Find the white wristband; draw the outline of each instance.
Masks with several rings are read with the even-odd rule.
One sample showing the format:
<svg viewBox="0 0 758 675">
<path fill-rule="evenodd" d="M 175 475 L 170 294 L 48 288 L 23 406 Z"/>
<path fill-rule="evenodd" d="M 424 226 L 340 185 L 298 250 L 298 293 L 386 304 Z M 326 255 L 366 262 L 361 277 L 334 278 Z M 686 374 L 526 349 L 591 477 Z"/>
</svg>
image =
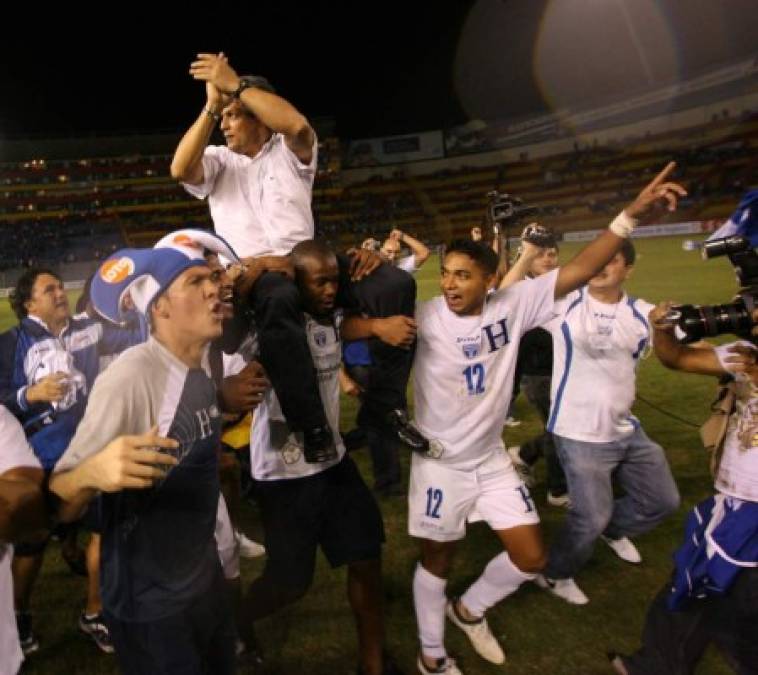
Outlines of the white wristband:
<svg viewBox="0 0 758 675">
<path fill-rule="evenodd" d="M 629 238 L 639 221 L 629 216 L 628 216 L 623 209 L 610 224 L 608 227 L 609 230 L 618 236 L 624 238 Z"/>
</svg>

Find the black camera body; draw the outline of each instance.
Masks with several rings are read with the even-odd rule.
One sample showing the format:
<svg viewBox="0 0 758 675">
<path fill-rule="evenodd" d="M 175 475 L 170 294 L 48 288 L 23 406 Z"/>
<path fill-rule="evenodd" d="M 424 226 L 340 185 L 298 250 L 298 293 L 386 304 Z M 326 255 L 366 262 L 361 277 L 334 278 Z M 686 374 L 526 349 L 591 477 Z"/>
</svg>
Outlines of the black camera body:
<svg viewBox="0 0 758 675">
<path fill-rule="evenodd" d="M 738 294 L 731 303 L 719 305 L 684 305 L 673 307 L 669 317 L 686 335 L 685 342 L 694 342 L 705 337 L 711 337 L 723 334 L 732 334 L 752 340 L 751 331 L 754 325 L 752 314 L 758 305 L 758 256 L 751 246 L 749 240 L 742 236 L 737 235 L 704 242 L 702 249 L 703 259 L 724 256 L 728 256 L 736 272 L 740 287 Z"/>
<path fill-rule="evenodd" d="M 505 226 L 517 223 L 522 219 L 536 214 L 540 211 L 538 207 L 523 204 L 522 200 L 511 195 L 494 190 L 487 193 L 488 205 L 488 219 L 491 225 L 497 224 Z"/>
</svg>

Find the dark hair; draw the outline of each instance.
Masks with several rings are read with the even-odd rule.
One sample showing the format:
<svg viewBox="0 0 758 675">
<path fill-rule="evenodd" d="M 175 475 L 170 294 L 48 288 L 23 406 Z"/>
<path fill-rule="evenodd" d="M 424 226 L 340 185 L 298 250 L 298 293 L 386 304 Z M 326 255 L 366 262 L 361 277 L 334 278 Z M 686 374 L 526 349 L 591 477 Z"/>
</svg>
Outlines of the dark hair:
<svg viewBox="0 0 758 675">
<path fill-rule="evenodd" d="M 499 264 L 499 260 L 498 256 L 491 247 L 487 244 L 469 239 L 457 239 L 450 242 L 447 246 L 444 253 L 445 256 L 451 253 L 460 253 L 470 257 L 487 275 L 496 274 Z"/>
<path fill-rule="evenodd" d="M 626 238 L 624 241 L 619 251 L 623 258 L 626 266 L 630 266 L 634 265 L 636 257 L 636 251 L 633 244 L 630 239 Z"/>
<path fill-rule="evenodd" d="M 38 277 L 43 274 L 48 274 L 61 281 L 60 276 L 55 272 L 47 268 L 39 267 L 30 267 L 19 277 L 14 288 L 9 294 L 9 300 L 11 307 L 19 321 L 20 321 L 29 314 L 24 304 L 31 299 L 34 285 Z"/>
<path fill-rule="evenodd" d="M 275 94 L 276 91 L 272 84 L 265 77 L 257 75 L 244 75 L 243 77 L 249 81 L 253 87 Z"/>
<path fill-rule="evenodd" d="M 313 239 L 299 242 L 292 250 L 291 253 L 293 264 L 296 270 L 302 269 L 304 259 L 308 258 L 323 261 L 328 261 L 336 259 L 336 254 L 323 239 Z"/>
</svg>

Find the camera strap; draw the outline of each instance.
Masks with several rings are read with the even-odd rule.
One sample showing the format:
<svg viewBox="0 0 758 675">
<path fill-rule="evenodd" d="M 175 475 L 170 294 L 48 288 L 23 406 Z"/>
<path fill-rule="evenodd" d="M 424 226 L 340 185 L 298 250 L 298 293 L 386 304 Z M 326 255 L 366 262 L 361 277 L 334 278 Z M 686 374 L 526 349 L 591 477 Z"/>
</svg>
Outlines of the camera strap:
<svg viewBox="0 0 758 675">
<path fill-rule="evenodd" d="M 700 436 L 706 451 L 712 454 L 710 463 L 711 473 L 715 476 L 718 470 L 723 450 L 729 419 L 736 407 L 736 381 L 730 379 L 729 383 L 720 385 L 716 399 L 711 405 L 711 415 L 700 428 Z"/>
</svg>

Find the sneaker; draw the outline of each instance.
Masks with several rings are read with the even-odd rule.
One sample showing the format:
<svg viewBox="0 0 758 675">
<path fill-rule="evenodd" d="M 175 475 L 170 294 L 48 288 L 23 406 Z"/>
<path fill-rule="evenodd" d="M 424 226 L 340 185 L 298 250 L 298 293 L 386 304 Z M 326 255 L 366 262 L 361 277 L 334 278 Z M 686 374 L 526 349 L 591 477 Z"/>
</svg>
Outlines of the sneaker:
<svg viewBox="0 0 758 675">
<path fill-rule="evenodd" d="M 20 645 L 24 656 L 27 656 L 39 650 L 39 643 L 32 631 L 32 615 L 28 612 L 16 612 L 16 622 Z"/>
<path fill-rule="evenodd" d="M 469 639 L 475 651 L 484 659 L 494 664 L 501 664 L 505 662 L 505 655 L 499 643 L 490 630 L 485 617 L 475 620 L 466 620 L 459 614 L 458 607 L 459 598 L 455 598 L 446 604 L 446 614 L 449 620 L 463 631 Z"/>
<path fill-rule="evenodd" d="M 242 532 L 235 530 L 234 535 L 239 547 L 240 556 L 250 559 L 264 556 L 266 552 L 265 546 L 252 540 L 245 536 Z"/>
<path fill-rule="evenodd" d="M 621 560 L 633 564 L 640 564 L 642 560 L 639 552 L 633 543 L 626 536 L 616 540 L 601 535 L 601 539 L 608 545 Z"/>
<path fill-rule="evenodd" d="M 303 432 L 303 455 L 307 463 L 321 463 L 333 460 L 337 458 L 338 454 L 335 446 L 333 433 L 329 425 L 325 425 L 309 429 Z"/>
<path fill-rule="evenodd" d="M 537 575 L 534 581 L 536 585 L 571 604 L 580 605 L 584 605 L 590 602 L 588 598 L 575 582 L 573 578 L 559 579 L 551 579 L 542 575 Z"/>
<path fill-rule="evenodd" d="M 571 504 L 570 498 L 568 493 L 556 495 L 548 491 L 546 500 L 549 505 L 557 507 L 566 508 L 570 508 Z"/>
<path fill-rule="evenodd" d="M 623 661 L 622 657 L 614 652 L 608 652 L 607 657 L 609 661 L 611 666 L 614 670 L 617 675 L 629 675 L 629 672 L 626 667 Z"/>
<path fill-rule="evenodd" d="M 437 658 L 435 666 L 433 669 L 426 665 L 420 653 L 417 660 L 417 665 L 419 672 L 423 675 L 437 675 L 441 674 L 446 675 L 463 675 L 462 671 L 457 666 L 455 660 L 449 657 Z"/>
<path fill-rule="evenodd" d="M 504 426 L 511 428 L 520 426 L 521 425 L 521 421 L 509 415 L 505 420 L 504 422 Z"/>
<path fill-rule="evenodd" d="M 429 442 L 409 418 L 407 412 L 402 409 L 394 409 L 387 416 L 387 422 L 390 428 L 394 430 L 399 440 L 412 449 L 412 450 L 424 453 L 429 450 Z"/>
<path fill-rule="evenodd" d="M 511 446 L 507 448 L 507 452 L 511 459 L 517 473 L 521 479 L 528 488 L 533 488 L 535 485 L 535 478 L 533 474 L 532 467 L 523 460 L 520 455 L 520 446 Z"/>
<path fill-rule="evenodd" d="M 78 624 L 81 632 L 89 636 L 104 653 L 113 654 L 114 650 L 108 629 L 104 622 L 101 614 L 97 614 L 89 618 L 85 613 L 81 613 Z"/>
</svg>

